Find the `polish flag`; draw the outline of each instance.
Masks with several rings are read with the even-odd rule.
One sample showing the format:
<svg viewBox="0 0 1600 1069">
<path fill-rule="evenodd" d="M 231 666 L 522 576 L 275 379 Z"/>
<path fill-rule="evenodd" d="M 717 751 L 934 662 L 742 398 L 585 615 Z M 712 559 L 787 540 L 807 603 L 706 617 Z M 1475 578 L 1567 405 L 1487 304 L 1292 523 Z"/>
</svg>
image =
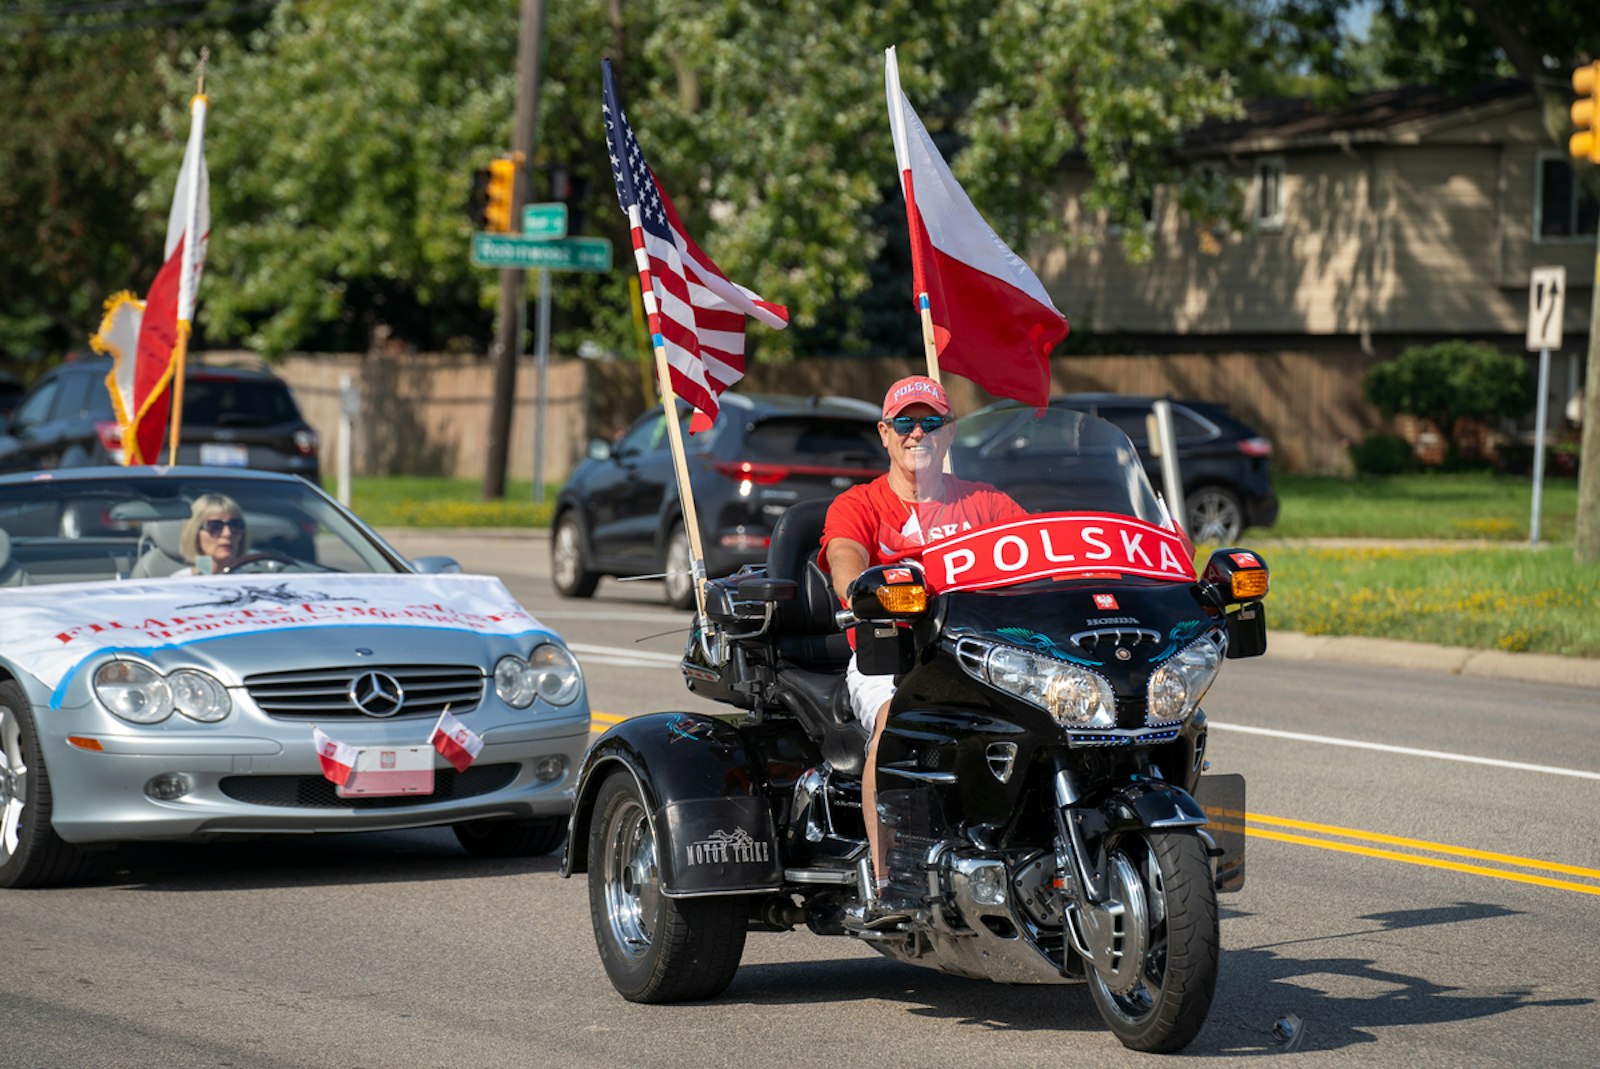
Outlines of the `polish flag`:
<svg viewBox="0 0 1600 1069">
<path fill-rule="evenodd" d="M 915 291 L 919 308 L 929 310 L 940 370 L 963 375 L 992 394 L 1043 407 L 1048 401 L 1050 382 L 1048 358 L 1052 348 L 1068 334 L 1069 325 L 1032 271 L 990 228 L 959 185 L 900 87 L 895 48 L 886 53 L 886 89 L 898 168 L 902 179 L 910 233 Z"/>
<path fill-rule="evenodd" d="M 351 775 L 358 756 L 357 747 L 332 739 L 318 728 L 313 727 L 313 739 L 324 777 L 335 784 L 343 786 L 347 783 Z"/>
<path fill-rule="evenodd" d="M 446 710 L 441 716 L 429 738 L 429 743 L 459 772 L 464 772 L 477 757 L 483 746 L 483 739 Z"/>
</svg>

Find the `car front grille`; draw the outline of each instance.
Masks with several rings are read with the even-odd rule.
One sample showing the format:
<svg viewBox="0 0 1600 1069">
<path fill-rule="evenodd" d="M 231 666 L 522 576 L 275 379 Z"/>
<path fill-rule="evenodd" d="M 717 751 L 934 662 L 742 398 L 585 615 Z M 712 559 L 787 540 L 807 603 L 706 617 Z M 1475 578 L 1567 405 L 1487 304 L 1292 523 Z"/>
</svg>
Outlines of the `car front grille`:
<svg viewBox="0 0 1600 1069">
<path fill-rule="evenodd" d="M 390 716 L 438 715 L 447 708 L 455 714 L 471 711 L 481 703 L 486 678 L 480 667 L 469 665 L 363 665 L 357 667 L 265 673 L 246 677 L 243 683 L 252 700 L 269 716 L 293 719 L 367 715 L 351 701 L 350 692 L 355 679 L 373 671 L 392 677 L 404 693 L 403 705 Z"/>
<path fill-rule="evenodd" d="M 223 777 L 219 787 L 229 798 L 249 804 L 285 808 L 378 809 L 433 804 L 483 795 L 506 787 L 516 776 L 518 764 L 505 763 L 480 766 L 474 765 L 459 774 L 453 767 L 435 770 L 434 791 L 428 795 L 416 794 L 376 797 L 339 798 L 334 783 L 320 776 L 262 775 Z"/>
</svg>

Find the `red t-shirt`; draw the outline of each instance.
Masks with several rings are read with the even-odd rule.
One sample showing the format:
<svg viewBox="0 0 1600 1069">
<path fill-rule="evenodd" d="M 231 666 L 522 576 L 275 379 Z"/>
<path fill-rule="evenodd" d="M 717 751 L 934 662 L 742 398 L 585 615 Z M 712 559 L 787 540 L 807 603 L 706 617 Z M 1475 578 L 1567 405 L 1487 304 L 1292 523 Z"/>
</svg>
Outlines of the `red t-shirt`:
<svg viewBox="0 0 1600 1069">
<path fill-rule="evenodd" d="M 869 553 L 869 567 L 918 555 L 926 545 L 982 526 L 1028 515 L 1011 497 L 988 484 L 944 476 L 942 500 L 912 503 L 901 498 L 890 486 L 887 474 L 866 484 L 854 486 L 837 497 L 827 512 L 818 563 L 825 573 L 830 571 L 826 556 L 828 544 L 837 537 L 860 543 Z"/>
</svg>

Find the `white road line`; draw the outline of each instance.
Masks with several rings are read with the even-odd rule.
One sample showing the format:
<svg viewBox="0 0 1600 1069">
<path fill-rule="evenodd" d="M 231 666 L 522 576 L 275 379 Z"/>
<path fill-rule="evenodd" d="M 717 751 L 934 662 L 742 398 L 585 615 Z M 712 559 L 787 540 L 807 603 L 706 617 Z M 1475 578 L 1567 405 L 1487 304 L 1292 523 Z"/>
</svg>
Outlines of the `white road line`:
<svg viewBox="0 0 1600 1069">
<path fill-rule="evenodd" d="M 682 654 L 668 654 L 651 651 L 576 643 L 569 643 L 568 648 L 578 655 L 583 662 L 593 661 L 599 663 L 649 666 L 676 669 L 679 665 Z"/>
<path fill-rule="evenodd" d="M 1407 756 L 1422 757 L 1509 769 L 1600 781 L 1600 772 L 1539 765 L 1439 751 L 1412 748 L 1256 727 L 1220 723 L 1207 719 L 1210 728 L 1294 741 L 1369 750 Z"/>
</svg>

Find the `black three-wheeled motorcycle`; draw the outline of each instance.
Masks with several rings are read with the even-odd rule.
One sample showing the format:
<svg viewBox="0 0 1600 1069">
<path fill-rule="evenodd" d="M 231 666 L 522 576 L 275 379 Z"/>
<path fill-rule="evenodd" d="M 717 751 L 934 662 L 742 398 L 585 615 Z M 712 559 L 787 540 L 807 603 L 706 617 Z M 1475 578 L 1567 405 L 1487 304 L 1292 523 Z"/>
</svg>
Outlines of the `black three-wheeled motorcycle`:
<svg viewBox="0 0 1600 1069">
<path fill-rule="evenodd" d="M 852 606 L 842 612 L 815 560 L 826 502 L 801 503 L 782 516 L 765 566 L 714 581 L 681 665 L 690 690 L 744 710 L 726 717 L 676 711 L 635 716 L 609 730 L 588 753 L 577 792 L 562 875 L 587 872 L 592 921 L 601 959 L 617 991 L 634 1002 L 712 998 L 733 980 L 748 931 L 794 929 L 861 939 L 891 959 L 1004 983 L 1086 982 L 1103 1019 L 1126 1046 L 1145 1051 L 1177 1051 L 1202 1028 L 1214 992 L 1219 956 L 1217 893 L 1243 885 L 1243 778 L 1205 775 L 1206 718 L 1198 705 L 1225 659 L 1264 653 L 1267 566 L 1248 549 L 1217 549 L 1196 576 L 1191 549 L 1148 484 L 1128 437 L 1105 421 L 1066 410 L 1017 410 L 1015 434 L 987 435 L 982 449 L 953 449 L 956 472 L 1004 487 L 1031 515 L 932 542 L 919 558 L 869 569 L 851 586 Z M 894 899 L 910 908 L 876 916 L 860 795 L 866 736 L 843 690 L 851 627 L 862 672 L 892 674 L 898 684 L 878 758 L 878 796 Z"/>
</svg>

